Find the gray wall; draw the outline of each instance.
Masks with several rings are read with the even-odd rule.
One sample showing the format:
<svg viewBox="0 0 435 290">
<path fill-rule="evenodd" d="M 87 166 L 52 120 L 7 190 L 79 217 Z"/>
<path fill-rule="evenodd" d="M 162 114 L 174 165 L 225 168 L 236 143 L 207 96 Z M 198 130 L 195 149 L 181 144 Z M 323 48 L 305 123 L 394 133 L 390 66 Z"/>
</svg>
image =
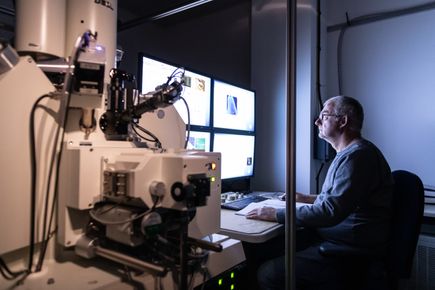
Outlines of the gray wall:
<svg viewBox="0 0 435 290">
<path fill-rule="evenodd" d="M 256 124 L 257 130 L 255 176 L 252 181 L 253 190 L 277 191 L 285 191 L 286 155 L 286 111 L 287 89 L 287 32 L 286 28 L 287 14 L 287 1 L 279 0 L 264 1 L 260 0 L 252 0 L 252 42 L 251 46 L 252 56 L 252 85 L 257 93 Z"/>
<path fill-rule="evenodd" d="M 318 114 L 317 89 L 317 5 L 316 0 L 297 0 L 297 35 L 296 58 L 296 160 L 296 191 L 303 193 L 315 193 L 316 190 L 315 177 L 320 165 L 319 162 L 312 159 L 313 146 L 314 142 L 313 122 L 314 116 Z"/>
<path fill-rule="evenodd" d="M 364 136 L 378 145 L 388 160 L 392 169 L 403 169 L 412 171 L 419 175 L 425 184 L 435 185 L 435 176 L 434 172 L 435 156 L 434 150 L 435 146 L 435 36 L 433 32 L 435 25 L 435 9 L 425 11 L 349 28 L 346 32 L 343 41 L 343 55 L 342 62 L 343 80 L 342 93 L 353 96 L 360 100 L 366 110 L 366 119 L 363 131 Z M 345 22 L 345 12 L 351 18 L 363 15 L 412 6 L 433 1 L 398 0 L 381 1 L 336 0 L 328 2 L 327 12 L 329 25 Z M 338 94 L 336 47 L 339 32 L 329 32 L 328 37 L 328 95 Z"/>
</svg>

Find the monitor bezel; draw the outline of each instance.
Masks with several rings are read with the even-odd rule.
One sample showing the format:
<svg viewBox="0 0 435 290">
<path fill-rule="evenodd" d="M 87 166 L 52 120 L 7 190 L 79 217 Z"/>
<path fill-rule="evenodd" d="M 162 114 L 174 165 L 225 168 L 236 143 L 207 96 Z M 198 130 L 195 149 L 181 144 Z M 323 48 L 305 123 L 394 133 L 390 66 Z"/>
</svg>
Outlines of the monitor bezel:
<svg viewBox="0 0 435 290">
<path fill-rule="evenodd" d="M 213 128 L 219 130 L 229 130 L 241 132 L 246 132 L 255 133 L 256 129 L 256 99 L 257 95 L 255 90 L 248 88 L 245 87 L 238 84 L 234 83 L 218 78 L 212 78 L 212 88 L 211 97 L 212 95 L 211 103 L 211 122 Z M 253 127 L 255 127 L 251 130 L 240 129 L 238 128 L 220 127 L 216 126 L 215 121 L 216 110 L 215 107 L 215 82 L 219 82 L 225 85 L 233 86 L 234 87 L 238 89 L 244 90 L 253 94 Z"/>
<path fill-rule="evenodd" d="M 212 143 L 211 151 L 214 152 L 215 140 L 216 133 L 217 134 L 222 134 L 240 136 L 250 136 L 254 138 L 253 159 L 253 165 L 251 174 L 247 175 L 242 175 L 231 177 L 222 178 L 222 172 L 221 175 L 221 180 L 227 182 L 232 182 L 240 179 L 244 179 L 248 178 L 249 179 L 255 176 L 256 153 L 256 136 L 254 132 L 243 131 L 239 130 L 219 129 L 215 129 L 217 130 L 213 130 L 212 139 Z"/>
</svg>

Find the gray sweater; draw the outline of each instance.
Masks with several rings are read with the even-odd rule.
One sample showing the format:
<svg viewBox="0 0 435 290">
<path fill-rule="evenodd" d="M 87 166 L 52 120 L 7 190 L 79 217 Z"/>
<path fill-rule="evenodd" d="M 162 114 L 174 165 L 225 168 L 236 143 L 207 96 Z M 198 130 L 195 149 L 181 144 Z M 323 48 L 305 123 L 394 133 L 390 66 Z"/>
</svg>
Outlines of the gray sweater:
<svg viewBox="0 0 435 290">
<path fill-rule="evenodd" d="M 336 155 L 329 168 L 321 192 L 317 197 L 313 205 L 307 205 L 300 207 L 296 210 L 296 225 L 315 228 L 319 235 L 326 241 L 331 241 L 341 244 L 372 248 L 384 247 L 389 231 L 389 222 L 391 214 L 391 204 L 393 181 L 390 168 L 382 154 L 376 146 L 367 140 L 361 139 Z M 277 217 L 279 222 L 285 222 L 285 210 L 278 210 Z"/>
</svg>

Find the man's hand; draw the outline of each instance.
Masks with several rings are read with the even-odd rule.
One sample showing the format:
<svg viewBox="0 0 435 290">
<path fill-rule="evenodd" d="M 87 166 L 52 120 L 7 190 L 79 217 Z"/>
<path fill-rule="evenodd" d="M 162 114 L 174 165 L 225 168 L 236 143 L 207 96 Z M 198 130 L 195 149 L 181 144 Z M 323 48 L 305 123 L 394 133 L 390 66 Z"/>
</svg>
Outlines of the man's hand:
<svg viewBox="0 0 435 290">
<path fill-rule="evenodd" d="M 257 219 L 261 220 L 277 222 L 276 213 L 276 209 L 272 207 L 260 207 L 262 208 L 257 208 L 253 210 L 252 210 L 246 214 L 246 218 L 251 219 Z"/>
</svg>

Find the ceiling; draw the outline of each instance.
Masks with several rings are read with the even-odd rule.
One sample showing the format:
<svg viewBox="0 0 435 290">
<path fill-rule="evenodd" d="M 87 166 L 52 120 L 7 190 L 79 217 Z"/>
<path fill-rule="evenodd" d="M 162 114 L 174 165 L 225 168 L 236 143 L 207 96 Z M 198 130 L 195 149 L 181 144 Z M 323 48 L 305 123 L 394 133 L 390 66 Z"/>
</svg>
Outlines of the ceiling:
<svg viewBox="0 0 435 290">
<path fill-rule="evenodd" d="M 193 17 L 198 17 L 216 10 L 228 7 L 237 3 L 251 0 L 169 0 L 118 0 L 118 32 L 140 24 L 151 21 L 163 24 L 174 24 L 181 21 L 184 21 Z M 193 5 L 196 4 L 201 4 L 199 5 L 188 9 L 182 12 L 157 20 L 153 20 L 153 17 L 172 10 L 185 6 Z"/>
</svg>

